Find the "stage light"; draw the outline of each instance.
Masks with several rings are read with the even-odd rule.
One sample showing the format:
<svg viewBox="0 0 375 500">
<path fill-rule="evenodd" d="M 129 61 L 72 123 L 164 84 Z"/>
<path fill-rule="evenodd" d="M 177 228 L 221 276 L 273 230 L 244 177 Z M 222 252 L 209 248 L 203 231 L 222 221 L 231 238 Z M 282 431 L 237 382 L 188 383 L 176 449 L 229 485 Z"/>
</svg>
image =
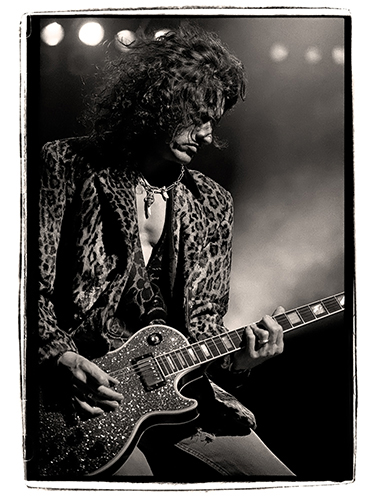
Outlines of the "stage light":
<svg viewBox="0 0 375 500">
<path fill-rule="evenodd" d="M 280 43 L 277 43 L 273 44 L 270 50 L 270 58 L 276 62 L 280 62 L 284 60 L 288 57 L 289 53 L 289 51 L 286 46 Z"/>
<path fill-rule="evenodd" d="M 95 22 L 88 22 L 81 26 L 79 33 L 79 39 L 87 45 L 94 46 L 100 43 L 104 36 L 104 29 L 99 23 Z"/>
<path fill-rule="evenodd" d="M 306 50 L 305 55 L 305 59 L 308 63 L 312 64 L 316 64 L 320 62 L 322 60 L 322 56 L 320 51 L 318 47 L 314 46 L 311 46 Z"/>
<path fill-rule="evenodd" d="M 49 24 L 42 29 L 41 33 L 41 37 L 44 43 L 50 46 L 55 46 L 59 44 L 63 40 L 64 36 L 64 30 L 62 26 L 56 22 L 52 22 L 54 23 Z"/>
<path fill-rule="evenodd" d="M 332 57 L 334 61 L 336 64 L 343 65 L 344 63 L 345 56 L 344 52 L 344 48 L 340 46 L 337 46 L 332 49 Z"/>
<path fill-rule="evenodd" d="M 136 38 L 136 37 L 135 33 L 129 30 L 123 30 L 119 32 L 118 32 L 115 37 L 115 42 L 116 48 L 117 48 L 121 51 L 126 52 L 130 50 L 132 44 Z"/>
</svg>

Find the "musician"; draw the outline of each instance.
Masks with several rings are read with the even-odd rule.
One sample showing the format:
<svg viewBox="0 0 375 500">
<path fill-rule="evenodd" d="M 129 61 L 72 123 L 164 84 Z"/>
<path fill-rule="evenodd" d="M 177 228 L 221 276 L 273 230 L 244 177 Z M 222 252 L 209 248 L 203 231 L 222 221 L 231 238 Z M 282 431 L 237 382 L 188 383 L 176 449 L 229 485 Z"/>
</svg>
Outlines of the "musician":
<svg viewBox="0 0 375 500">
<path fill-rule="evenodd" d="M 223 321 L 228 305 L 232 242 L 233 206 L 231 195 L 214 181 L 193 168 L 193 160 L 203 146 L 221 146 L 214 129 L 224 115 L 245 95 L 246 80 L 243 65 L 222 43 L 216 35 L 189 24 L 182 25 L 157 37 L 152 33 L 141 33 L 121 56 L 109 62 L 85 117 L 91 128 L 87 136 L 56 141 L 45 145 L 42 154 L 40 201 L 40 278 L 39 347 L 42 381 L 62 379 L 79 412 L 90 418 L 117 410 L 124 397 L 116 389 L 117 380 L 91 361 L 120 346 L 143 326 L 160 323 L 175 327 L 192 342 L 226 331 Z M 255 476 L 289 476 L 293 474 L 263 444 L 252 429 L 255 425 L 253 415 L 232 396 L 242 384 L 251 383 L 250 370 L 283 351 L 283 331 L 270 315 L 265 315 L 259 324 L 251 324 L 246 328 L 241 349 L 210 364 L 197 392 L 201 416 L 188 430 L 147 431 L 134 452 L 116 475 L 126 477 L 148 475 L 169 480 L 189 480 Z"/>
</svg>

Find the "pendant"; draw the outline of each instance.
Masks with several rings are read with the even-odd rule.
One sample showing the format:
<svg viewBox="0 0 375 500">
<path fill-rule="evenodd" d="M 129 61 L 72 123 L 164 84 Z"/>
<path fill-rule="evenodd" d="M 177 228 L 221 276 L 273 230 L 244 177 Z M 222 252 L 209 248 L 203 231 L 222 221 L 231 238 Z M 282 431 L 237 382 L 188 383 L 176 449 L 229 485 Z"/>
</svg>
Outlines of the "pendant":
<svg viewBox="0 0 375 500">
<path fill-rule="evenodd" d="M 147 194 L 144 200 L 145 210 L 145 216 L 147 220 L 151 215 L 151 207 L 155 200 L 153 191 L 147 191 Z"/>
<path fill-rule="evenodd" d="M 163 199 L 166 202 L 169 197 L 169 196 L 167 192 L 165 185 L 164 187 L 162 187 L 160 191 Z"/>
<path fill-rule="evenodd" d="M 135 189 L 136 194 L 140 195 L 144 193 L 145 191 L 141 184 L 137 184 L 136 188 Z"/>
</svg>

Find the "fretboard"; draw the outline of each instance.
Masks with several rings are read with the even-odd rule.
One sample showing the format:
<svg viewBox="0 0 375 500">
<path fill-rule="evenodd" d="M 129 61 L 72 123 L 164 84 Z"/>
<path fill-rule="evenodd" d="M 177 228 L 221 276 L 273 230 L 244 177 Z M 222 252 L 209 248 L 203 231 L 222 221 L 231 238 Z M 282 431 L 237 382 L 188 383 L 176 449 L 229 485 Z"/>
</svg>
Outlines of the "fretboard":
<svg viewBox="0 0 375 500">
<path fill-rule="evenodd" d="M 234 352 L 240 348 L 245 327 L 236 330 L 228 331 L 179 349 L 154 357 L 165 377 L 190 368 L 196 367 Z M 286 312 L 273 317 L 283 328 L 284 334 L 310 323 L 335 314 L 343 310 L 345 305 L 345 297 L 344 293 L 340 293 Z"/>
</svg>

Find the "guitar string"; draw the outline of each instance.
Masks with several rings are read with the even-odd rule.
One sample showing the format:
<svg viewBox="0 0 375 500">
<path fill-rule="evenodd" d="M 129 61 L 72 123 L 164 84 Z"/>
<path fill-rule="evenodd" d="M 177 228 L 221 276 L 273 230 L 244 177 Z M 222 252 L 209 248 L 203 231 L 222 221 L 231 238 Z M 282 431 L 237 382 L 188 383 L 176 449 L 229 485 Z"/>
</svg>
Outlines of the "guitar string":
<svg viewBox="0 0 375 500">
<path fill-rule="evenodd" d="M 212 354 L 212 349 L 206 343 L 210 341 L 215 342 L 216 339 L 220 339 L 223 346 L 227 349 L 224 343 L 222 342 L 221 337 L 228 337 L 235 334 L 240 335 L 239 331 L 242 332 L 244 328 L 237 330 L 233 330 L 229 332 L 225 332 L 209 339 L 203 340 L 187 346 L 180 347 L 179 349 L 173 350 L 148 358 L 153 360 L 164 359 L 168 356 L 170 357 L 174 354 L 185 351 L 182 355 L 186 361 L 185 353 L 187 353 L 193 364 L 181 369 L 176 365 L 177 370 L 176 371 L 172 365 L 173 372 L 165 374 L 163 369 L 159 367 L 159 369 L 164 376 L 169 376 L 185 370 L 194 366 L 198 367 L 206 362 L 222 357 L 229 353 L 239 349 L 239 347 L 232 342 L 235 348 L 219 355 Z M 310 303 L 295 309 L 290 310 L 284 313 L 273 316 L 273 319 L 278 322 L 277 318 L 285 318 L 290 325 L 290 328 L 284 331 L 286 332 L 300 325 L 295 326 L 289 321 L 288 316 L 296 312 L 300 318 L 303 325 L 305 325 L 319 319 L 323 316 L 330 315 L 345 309 L 338 299 L 338 297 L 344 298 L 344 293 L 340 293 L 315 302 Z M 141 367 L 133 365 L 119 368 L 116 370 L 111 372 L 111 375 L 117 375 L 122 374 L 125 370 L 130 370 L 137 374 L 142 373 Z M 189 348 L 193 349 L 198 346 L 200 347 L 200 353 L 206 359 L 200 360 L 198 354 L 197 356 L 198 362 L 194 361 L 188 351 Z M 314 317 L 312 320 L 305 321 L 299 311 L 306 307 L 309 309 Z M 312 306 L 322 304 L 326 312 L 326 314 L 318 316 L 311 310 Z M 339 308 L 337 310 L 330 312 L 324 303 L 333 299 Z M 200 346 L 205 345 L 211 355 L 208 359 L 204 351 Z M 174 360 L 172 360 L 174 364 L 176 364 Z"/>
</svg>

